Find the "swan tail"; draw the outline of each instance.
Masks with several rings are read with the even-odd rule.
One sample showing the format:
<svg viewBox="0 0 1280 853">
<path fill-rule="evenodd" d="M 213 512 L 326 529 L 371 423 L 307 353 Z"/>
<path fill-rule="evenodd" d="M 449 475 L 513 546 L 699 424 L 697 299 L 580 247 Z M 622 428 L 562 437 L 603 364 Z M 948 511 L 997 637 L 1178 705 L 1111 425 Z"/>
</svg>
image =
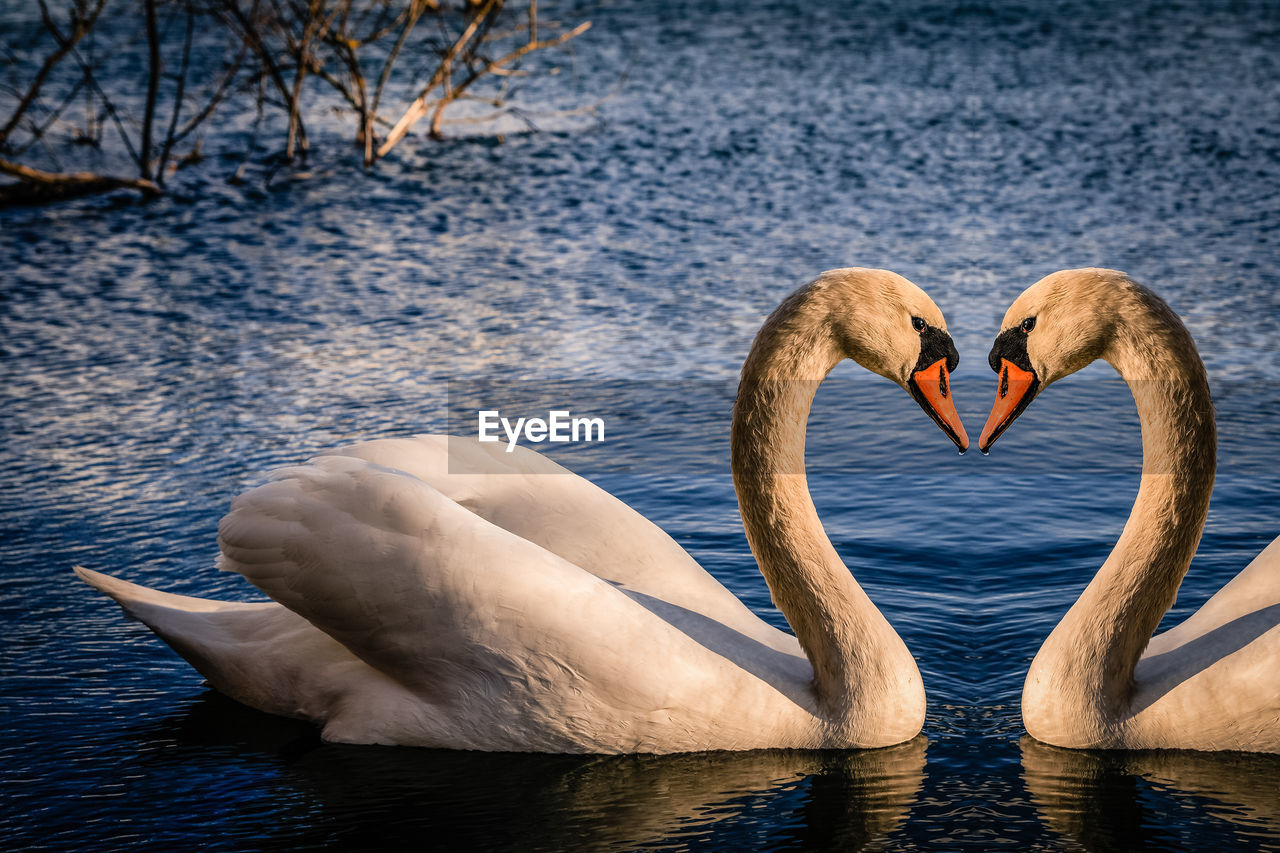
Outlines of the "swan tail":
<svg viewBox="0 0 1280 853">
<path fill-rule="evenodd" d="M 84 582 L 116 601 L 128 615 L 149 625 L 145 616 L 157 608 L 187 612 L 211 612 L 236 606 L 231 603 L 168 593 L 130 582 L 80 566 L 74 566 L 73 571 Z"/>
<path fill-rule="evenodd" d="M 284 607 L 272 602 L 255 603 L 227 602 L 167 593 L 77 566 L 73 570 L 81 580 L 116 601 L 128 616 L 142 622 L 222 693 L 266 713 L 322 721 L 328 714 L 316 704 L 317 692 L 309 676 L 322 677 L 335 668 L 350 670 L 369 669 L 333 640 Z"/>
</svg>

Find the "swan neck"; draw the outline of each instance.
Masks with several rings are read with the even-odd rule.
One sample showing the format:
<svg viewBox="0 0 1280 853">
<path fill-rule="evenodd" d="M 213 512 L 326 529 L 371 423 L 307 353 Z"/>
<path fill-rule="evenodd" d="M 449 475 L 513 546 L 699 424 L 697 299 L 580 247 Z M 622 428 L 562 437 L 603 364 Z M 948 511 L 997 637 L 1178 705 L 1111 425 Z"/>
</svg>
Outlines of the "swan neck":
<svg viewBox="0 0 1280 853">
<path fill-rule="evenodd" d="M 1169 609 L 1197 548 L 1207 513 L 1216 467 L 1216 435 L 1207 375 L 1188 331 L 1168 307 L 1160 303 L 1140 314 L 1104 356 L 1126 381 L 1134 397 L 1142 429 L 1143 464 L 1139 491 L 1123 532 L 1103 566 L 1048 641 L 1045 652 L 1053 656 L 1064 691 L 1090 698 L 1107 718 L 1123 717 L 1134 690 L 1134 670 L 1164 613 Z"/>
<path fill-rule="evenodd" d="M 764 325 L 744 366 L 734 410 L 731 444 L 733 476 L 747 538 L 776 605 L 787 619 L 813 667 L 815 692 L 819 707 L 831 723 L 875 733 L 875 738 L 859 744 L 891 743 L 914 736 L 923 720 L 924 702 L 916 665 L 899 637 L 849 573 L 825 533 L 808 490 L 804 464 L 806 422 L 819 383 L 843 356 L 843 351 L 819 317 L 809 316 L 791 300 Z M 883 707 L 895 704 L 905 723 L 884 719 Z"/>
</svg>

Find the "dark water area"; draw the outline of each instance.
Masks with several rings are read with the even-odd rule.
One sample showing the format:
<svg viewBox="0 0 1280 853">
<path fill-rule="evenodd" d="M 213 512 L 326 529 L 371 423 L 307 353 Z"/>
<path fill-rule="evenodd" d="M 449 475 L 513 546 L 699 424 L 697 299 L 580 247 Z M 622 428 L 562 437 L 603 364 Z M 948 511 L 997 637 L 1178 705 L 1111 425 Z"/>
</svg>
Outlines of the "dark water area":
<svg viewBox="0 0 1280 853">
<path fill-rule="evenodd" d="M 1280 850 L 1280 758 L 1237 754 L 1064 752 L 1027 739 L 1018 713 L 1022 681 L 1034 652 L 1110 551 L 1137 490 L 1141 448 L 1133 399 L 1104 364 L 1049 388 L 987 456 L 956 451 L 901 390 L 847 363 L 819 390 L 808 432 L 809 486 L 835 547 L 918 659 L 930 700 L 923 736 L 890 751 L 606 757 L 518 756 L 323 744 L 312 726 L 253 712 L 220 696 L 150 633 L 71 576 L 74 563 L 182 594 L 240 600 L 259 597 L 241 578 L 214 570 L 216 523 L 232 497 L 274 468 L 362 438 L 463 429 L 468 401 L 556 386 L 574 411 L 607 410 L 616 429 L 604 443 L 560 446 L 549 453 L 650 517 L 764 618 L 782 626 L 742 534 L 728 468 L 727 435 L 736 375 L 757 326 L 787 292 L 826 268 L 889 267 L 921 285 L 944 310 L 961 357 L 954 398 L 972 437 L 982 426 L 996 386 L 985 359 L 1006 307 L 1023 288 L 1055 269 L 1096 265 L 1121 269 L 1160 292 L 1190 326 L 1209 371 L 1220 431 L 1218 478 L 1203 541 L 1165 627 L 1192 612 L 1280 532 L 1280 7 L 1273 3 L 613 3 L 556 9 L 562 20 L 592 19 L 567 72 L 528 96 L 557 104 L 623 84 L 594 117 L 546 118 L 540 133 L 409 141 L 370 175 L 352 167 L 340 143 L 319 144 L 309 180 L 228 186 L 237 159 L 210 157 L 173 197 L 142 205 L 125 196 L 0 211 L 0 627 L 0 835 L 7 849 L 243 849 L 433 843 L 460 849 Z"/>
</svg>

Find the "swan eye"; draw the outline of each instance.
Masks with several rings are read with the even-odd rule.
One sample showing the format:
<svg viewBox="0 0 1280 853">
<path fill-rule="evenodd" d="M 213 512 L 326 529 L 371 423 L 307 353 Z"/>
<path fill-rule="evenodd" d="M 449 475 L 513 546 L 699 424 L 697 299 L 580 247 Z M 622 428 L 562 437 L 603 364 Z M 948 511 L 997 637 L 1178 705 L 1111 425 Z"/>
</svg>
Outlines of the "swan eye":
<svg viewBox="0 0 1280 853">
<path fill-rule="evenodd" d="M 1034 329 L 1036 321 L 1034 317 L 1030 317 L 1023 320 L 1020 327 L 1024 333 L 1029 333 Z"/>
<path fill-rule="evenodd" d="M 922 332 L 926 328 L 927 324 L 921 317 L 913 317 L 912 322 L 913 328 L 918 332 Z"/>
</svg>

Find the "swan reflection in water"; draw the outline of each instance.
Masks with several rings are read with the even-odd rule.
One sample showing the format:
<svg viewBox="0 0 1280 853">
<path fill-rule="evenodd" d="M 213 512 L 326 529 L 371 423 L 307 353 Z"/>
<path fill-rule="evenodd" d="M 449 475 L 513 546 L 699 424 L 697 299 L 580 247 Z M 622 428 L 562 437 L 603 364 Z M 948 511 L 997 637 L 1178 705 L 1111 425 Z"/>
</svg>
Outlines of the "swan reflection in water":
<svg viewBox="0 0 1280 853">
<path fill-rule="evenodd" d="M 164 722 L 167 733 L 209 762 L 209 773 L 224 776 L 228 752 L 243 760 L 279 765 L 273 781 L 278 807 L 295 819 L 279 820 L 280 843 L 333 843 L 376 835 L 385 842 L 455 839 L 469 849 L 629 849 L 681 845 L 717 837 L 721 843 L 849 850 L 882 849 L 888 836 L 903 825 L 922 785 L 927 742 L 923 735 L 897 746 L 873 750 L 841 751 L 762 750 L 668 755 L 583 756 L 472 752 L 321 743 L 310 725 L 254 712 L 210 690 L 181 716 Z"/>
<path fill-rule="evenodd" d="M 1187 821 L 1209 818 L 1225 822 L 1224 838 L 1230 837 L 1243 847 L 1270 846 L 1280 842 L 1280 756 L 1253 753 L 1176 750 L 1117 751 L 1062 749 L 1023 735 L 1020 741 L 1024 781 L 1041 818 L 1051 831 L 1092 851 L 1161 849 L 1184 838 L 1185 826 L 1167 819 L 1173 809 L 1150 802 L 1154 798 L 1178 800 L 1178 811 L 1186 810 Z"/>
</svg>

